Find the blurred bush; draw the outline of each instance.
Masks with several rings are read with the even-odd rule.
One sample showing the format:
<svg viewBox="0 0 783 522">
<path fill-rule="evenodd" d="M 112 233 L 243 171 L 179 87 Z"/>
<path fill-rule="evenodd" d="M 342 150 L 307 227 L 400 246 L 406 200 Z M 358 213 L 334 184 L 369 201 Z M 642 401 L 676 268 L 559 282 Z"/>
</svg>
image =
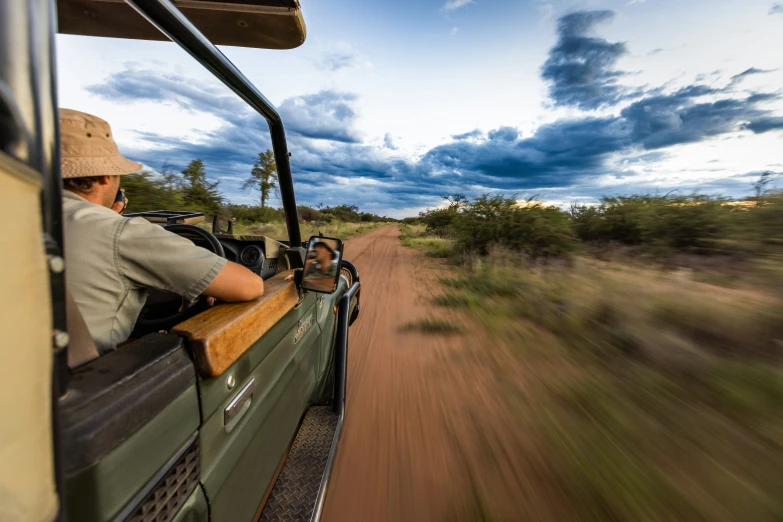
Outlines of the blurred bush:
<svg viewBox="0 0 783 522">
<path fill-rule="evenodd" d="M 173 185 L 166 182 L 165 178 L 149 172 L 143 172 L 123 176 L 121 180 L 121 186 L 125 191 L 129 201 L 128 212 L 140 212 L 156 210 L 192 210 L 185 208 L 182 193 L 177 185 Z"/>
<path fill-rule="evenodd" d="M 473 255 L 487 256 L 494 245 L 522 253 L 532 258 L 566 256 L 582 246 L 627 246 L 657 257 L 668 257 L 678 254 L 721 255 L 731 254 L 743 257 L 783 246 L 783 192 L 772 192 L 739 202 L 716 196 L 637 195 L 616 197 L 605 197 L 596 205 L 575 204 L 567 211 L 532 200 L 521 200 L 501 194 L 486 194 L 469 200 L 465 198 L 447 206 L 422 212 L 417 218 L 403 220 L 405 224 L 422 224 L 429 235 L 454 240 L 454 250 Z"/>
<path fill-rule="evenodd" d="M 282 222 L 284 219 L 284 214 L 282 210 L 269 207 L 265 207 L 246 205 L 236 205 L 230 204 L 224 206 L 221 213 L 227 217 L 231 217 L 236 218 L 237 222 L 245 224 L 256 223 L 263 223 Z"/>
<path fill-rule="evenodd" d="M 501 245 L 511 250 L 523 252 L 533 258 L 566 255 L 574 249 L 575 244 L 568 215 L 557 207 L 544 205 L 531 199 L 521 203 L 514 198 L 501 195 L 482 195 L 474 199 L 459 212 L 452 223 L 457 246 L 480 255 L 487 255 L 492 245 Z"/>
<path fill-rule="evenodd" d="M 300 222 L 317 222 L 322 221 L 323 217 L 321 212 L 311 207 L 303 205 L 297 206 L 297 210 Z"/>
</svg>

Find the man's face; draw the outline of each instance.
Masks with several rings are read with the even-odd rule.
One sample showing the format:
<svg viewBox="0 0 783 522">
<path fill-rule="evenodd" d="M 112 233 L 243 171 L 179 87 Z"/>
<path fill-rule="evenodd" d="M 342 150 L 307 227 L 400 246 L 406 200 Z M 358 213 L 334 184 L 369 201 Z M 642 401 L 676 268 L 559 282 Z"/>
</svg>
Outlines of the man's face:
<svg viewBox="0 0 783 522">
<path fill-rule="evenodd" d="M 315 246 L 315 250 L 317 254 L 316 260 L 323 266 L 326 265 L 331 261 L 331 257 L 330 253 L 328 249 L 322 245 Z"/>
</svg>

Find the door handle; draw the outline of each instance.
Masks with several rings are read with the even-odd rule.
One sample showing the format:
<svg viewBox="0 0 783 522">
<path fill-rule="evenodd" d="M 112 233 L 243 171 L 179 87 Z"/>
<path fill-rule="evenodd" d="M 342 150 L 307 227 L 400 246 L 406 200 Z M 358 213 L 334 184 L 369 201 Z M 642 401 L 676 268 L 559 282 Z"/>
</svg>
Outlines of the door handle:
<svg viewBox="0 0 783 522">
<path fill-rule="evenodd" d="M 235 396 L 224 410 L 224 423 L 229 430 L 229 425 L 230 423 L 232 428 L 237 422 L 231 422 L 234 420 L 238 421 L 237 415 L 242 414 L 249 408 L 251 399 L 255 388 L 255 379 L 253 377 Z"/>
</svg>

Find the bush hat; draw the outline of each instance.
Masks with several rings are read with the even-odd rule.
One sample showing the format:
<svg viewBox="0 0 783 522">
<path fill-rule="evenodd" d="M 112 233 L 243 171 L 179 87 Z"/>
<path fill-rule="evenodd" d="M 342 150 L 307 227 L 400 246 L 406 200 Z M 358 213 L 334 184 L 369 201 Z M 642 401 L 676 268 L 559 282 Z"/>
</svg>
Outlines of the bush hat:
<svg viewBox="0 0 783 522">
<path fill-rule="evenodd" d="M 139 163 L 128 160 L 121 155 L 115 142 L 108 122 L 93 115 L 69 109 L 60 109 L 61 174 L 63 179 L 108 175 L 123 175 L 139 172 L 144 167 Z"/>
<path fill-rule="evenodd" d="M 333 248 L 325 241 L 320 240 L 316 240 L 312 246 L 313 249 L 319 247 L 323 247 L 327 249 L 327 250 L 331 255 L 334 260 L 335 258 L 336 260 L 337 254 Z"/>
</svg>

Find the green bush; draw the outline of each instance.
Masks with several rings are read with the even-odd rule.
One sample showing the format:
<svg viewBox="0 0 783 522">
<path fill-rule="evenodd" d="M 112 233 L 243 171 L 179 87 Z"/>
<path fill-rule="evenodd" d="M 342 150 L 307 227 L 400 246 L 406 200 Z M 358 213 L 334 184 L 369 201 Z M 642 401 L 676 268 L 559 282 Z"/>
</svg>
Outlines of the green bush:
<svg viewBox="0 0 783 522">
<path fill-rule="evenodd" d="M 358 206 L 354 205 L 341 205 L 334 207 L 326 207 L 321 210 L 325 217 L 330 216 L 327 221 L 339 220 L 344 222 L 357 223 L 362 221 Z"/>
<path fill-rule="evenodd" d="M 604 197 L 598 206 L 573 205 L 569 212 L 574 232 L 580 240 L 588 242 L 611 242 L 629 245 L 643 245 L 663 250 L 703 252 L 714 251 L 721 240 L 729 238 L 732 232 L 732 209 L 723 198 L 697 195 L 685 196 L 664 196 L 635 195 L 622 197 Z"/>
<path fill-rule="evenodd" d="M 254 223 L 266 223 L 279 222 L 284 220 L 284 214 L 282 209 L 276 209 L 269 207 L 265 207 L 245 205 L 226 205 L 222 213 L 229 217 L 233 217 L 239 222 L 247 224 Z"/>
<path fill-rule="evenodd" d="M 483 195 L 474 199 L 457 214 L 452 224 L 458 246 L 481 255 L 488 255 L 491 246 L 499 245 L 512 250 L 524 252 L 533 258 L 564 255 L 572 251 L 575 245 L 568 214 L 557 208 L 529 200 L 522 204 L 514 198 L 501 195 Z"/>
<path fill-rule="evenodd" d="M 740 223 L 739 227 L 744 234 L 751 237 L 764 246 L 783 246 L 783 191 L 776 191 L 755 199 L 755 205 L 744 211 L 740 210 L 733 213 L 734 220 Z"/>
<path fill-rule="evenodd" d="M 454 221 L 458 215 L 458 210 L 455 208 L 448 208 L 444 209 L 435 209 L 420 213 L 419 217 L 419 221 L 425 225 L 428 233 L 434 234 L 443 237 L 449 236 L 453 234 L 452 226 Z"/>
<path fill-rule="evenodd" d="M 717 240 L 727 238 L 730 231 L 728 220 L 730 211 L 722 199 L 703 196 L 689 196 L 691 197 L 667 198 L 651 206 L 646 220 L 642 224 L 644 242 L 680 251 L 708 252 L 714 249 Z"/>
<path fill-rule="evenodd" d="M 310 222 L 318 222 L 322 220 L 322 214 L 317 210 L 313 208 L 303 205 L 298 205 L 297 209 L 299 221 Z"/>
<path fill-rule="evenodd" d="M 573 205 L 569 212 L 574 232 L 579 239 L 586 242 L 617 243 L 650 247 L 662 252 L 726 253 L 732 251 L 745 252 L 783 244 L 783 192 L 772 192 L 757 197 L 748 202 L 733 203 L 725 198 L 699 195 L 681 196 L 659 196 L 639 195 L 602 199 L 600 204 L 595 206 Z"/>
</svg>

